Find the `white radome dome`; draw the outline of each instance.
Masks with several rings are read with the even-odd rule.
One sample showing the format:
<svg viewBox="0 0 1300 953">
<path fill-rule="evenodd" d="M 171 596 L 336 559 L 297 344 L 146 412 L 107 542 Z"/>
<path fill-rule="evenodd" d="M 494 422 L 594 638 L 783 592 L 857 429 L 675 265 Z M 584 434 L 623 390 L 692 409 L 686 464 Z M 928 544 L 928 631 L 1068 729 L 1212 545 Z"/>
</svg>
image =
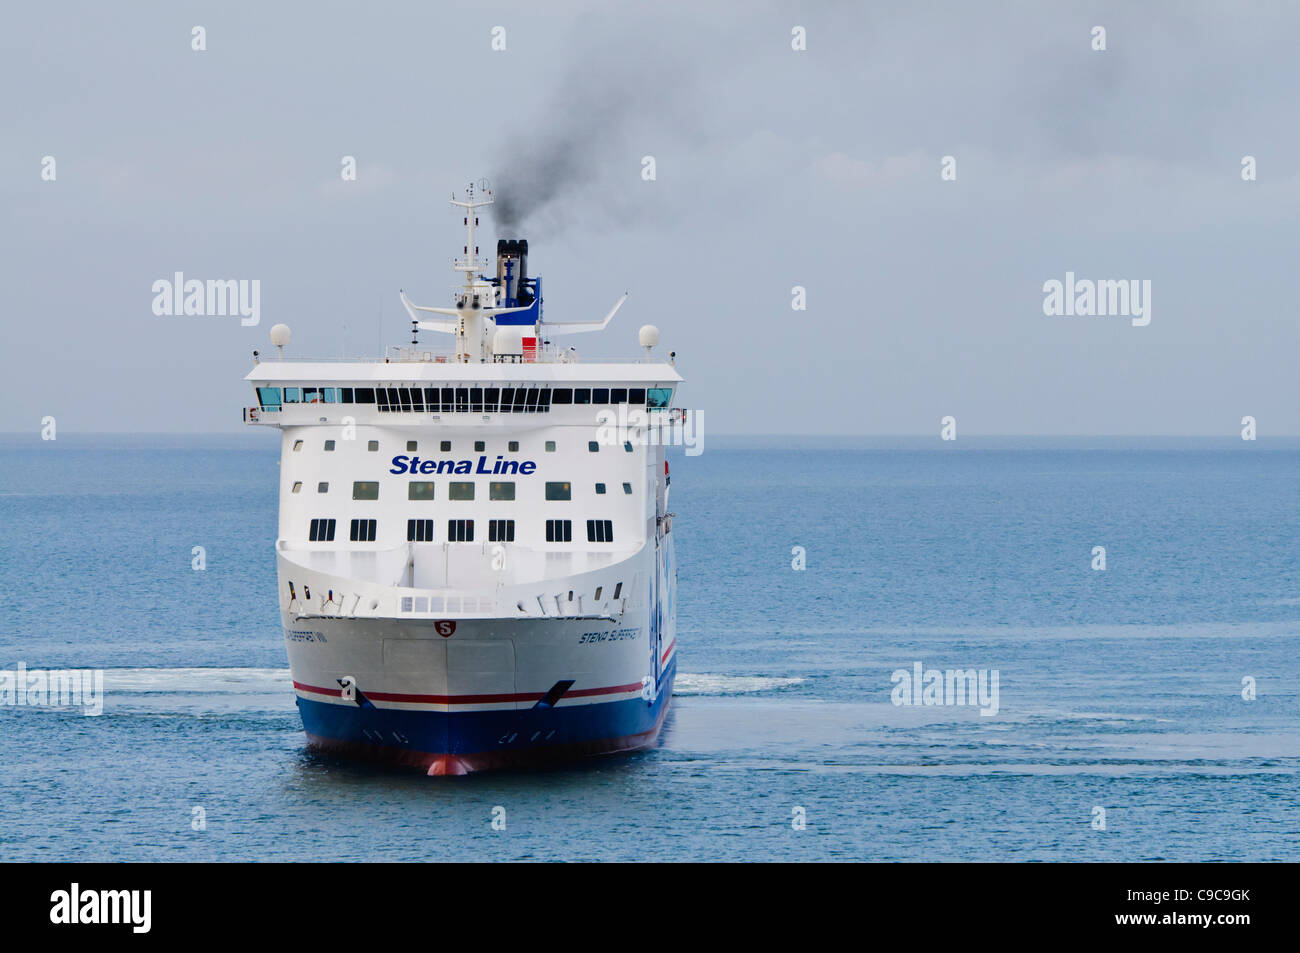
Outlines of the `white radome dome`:
<svg viewBox="0 0 1300 953">
<path fill-rule="evenodd" d="M 643 326 L 639 329 L 638 336 L 639 343 L 641 347 L 651 348 L 659 345 L 660 335 L 659 329 L 653 325 L 648 324 Z"/>
<path fill-rule="evenodd" d="M 517 327 L 506 326 L 497 328 L 493 336 L 493 353 L 500 355 L 523 355 L 523 330 Z"/>
<path fill-rule="evenodd" d="M 291 333 L 289 326 L 287 324 L 277 323 L 270 330 L 270 340 L 273 345 L 279 347 L 285 347 L 290 343 Z"/>
</svg>

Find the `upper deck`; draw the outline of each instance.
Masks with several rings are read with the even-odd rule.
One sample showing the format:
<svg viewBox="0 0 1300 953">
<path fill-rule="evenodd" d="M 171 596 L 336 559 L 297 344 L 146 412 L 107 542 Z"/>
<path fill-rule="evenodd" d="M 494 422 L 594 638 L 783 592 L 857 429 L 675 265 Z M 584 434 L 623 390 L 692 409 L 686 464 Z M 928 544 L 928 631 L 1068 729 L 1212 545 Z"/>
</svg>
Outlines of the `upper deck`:
<svg viewBox="0 0 1300 953">
<path fill-rule="evenodd" d="M 680 375 L 668 364 L 616 363 L 534 363 L 346 362 L 328 363 L 308 360 L 300 362 L 277 361 L 258 364 L 246 377 L 255 387 L 257 405 L 244 409 L 244 419 L 250 423 L 279 426 L 337 423 L 344 414 L 361 423 L 382 419 L 387 424 L 526 424 L 525 415 L 545 414 L 554 422 L 591 421 L 602 405 L 625 405 L 650 411 L 669 409 Z"/>
</svg>

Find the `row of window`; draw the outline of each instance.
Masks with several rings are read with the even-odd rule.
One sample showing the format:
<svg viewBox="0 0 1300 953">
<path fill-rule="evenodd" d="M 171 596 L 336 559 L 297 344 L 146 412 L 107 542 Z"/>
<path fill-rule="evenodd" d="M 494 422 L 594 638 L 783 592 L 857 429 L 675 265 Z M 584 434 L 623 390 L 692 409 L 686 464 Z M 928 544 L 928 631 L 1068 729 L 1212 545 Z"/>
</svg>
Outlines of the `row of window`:
<svg viewBox="0 0 1300 953">
<path fill-rule="evenodd" d="M 309 541 L 316 542 L 332 542 L 335 538 L 337 519 L 329 518 L 311 519 L 309 530 Z M 375 542 L 377 521 L 373 519 L 352 519 L 350 530 L 350 540 L 356 542 Z M 423 521 L 429 524 L 429 538 L 432 539 L 432 521 Z"/>
<path fill-rule="evenodd" d="M 448 523 L 447 542 L 473 542 L 475 538 L 475 521 L 471 519 L 449 519 Z M 515 542 L 515 519 L 490 519 L 488 523 L 488 542 Z M 407 540 L 414 542 L 435 542 L 433 519 L 408 519 L 407 524 Z M 377 537 L 377 520 L 360 518 L 351 520 L 349 539 L 354 542 L 374 542 Z M 335 540 L 336 518 L 317 518 L 310 521 L 309 542 L 331 542 Z M 546 542 L 572 542 L 572 520 L 548 519 L 546 523 Z M 587 520 L 587 537 L 589 542 L 613 543 L 612 520 Z"/>
<path fill-rule="evenodd" d="M 325 452 L 333 452 L 336 448 L 336 440 L 327 438 L 322 445 Z M 440 442 L 440 452 L 452 452 L 452 441 L 444 440 Z M 474 442 L 474 451 L 479 453 L 486 451 L 486 441 L 479 440 Z M 379 440 L 369 440 L 367 448 L 369 452 L 379 452 Z M 418 450 L 418 441 L 409 439 L 406 443 L 406 450 L 410 452 Z M 512 453 L 519 451 L 519 441 L 508 441 L 507 450 Z M 599 452 L 601 444 L 597 441 L 588 441 L 589 452 Z M 550 452 L 556 452 L 556 441 L 550 440 L 545 442 L 545 451 Z M 299 452 L 303 449 L 304 441 L 300 439 L 294 442 L 293 448 L 294 452 Z M 633 447 L 630 441 L 625 441 L 623 445 L 626 452 L 633 452 Z"/>
<path fill-rule="evenodd" d="M 400 612 L 405 613 L 424 613 L 493 611 L 496 607 L 491 599 L 472 596 L 402 596 L 400 602 Z M 618 581 L 613 590 L 612 600 L 617 601 L 622 597 L 623 583 Z M 594 600 L 600 602 L 605 590 L 605 586 L 597 586 L 594 591 Z M 567 594 L 569 603 L 575 602 L 575 592 L 571 589 Z M 291 598 L 297 598 L 295 594 L 290 583 Z M 554 597 L 558 602 L 563 594 L 558 594 Z M 518 607 L 522 612 L 524 607 L 521 602 Z"/>
<path fill-rule="evenodd" d="M 435 499 L 436 482 L 432 481 L 408 481 L 408 501 L 431 501 Z M 489 485 L 489 501 L 514 501 L 516 497 L 516 483 L 512 481 L 491 481 Z M 466 481 L 449 481 L 448 486 L 448 499 L 452 501 L 475 501 L 475 483 Z M 375 481 L 353 481 L 352 500 L 372 501 L 379 499 L 379 483 Z M 572 497 L 572 486 L 570 482 L 554 481 L 545 483 L 545 499 L 549 501 L 570 501 Z M 594 484 L 596 495 L 604 495 L 607 491 L 607 485 L 601 481 Z M 318 482 L 318 493 L 328 493 L 329 481 Z M 632 483 L 623 481 L 622 485 L 625 495 L 633 494 Z M 294 481 L 291 493 L 301 493 L 302 481 Z"/>
<path fill-rule="evenodd" d="M 645 406 L 649 409 L 667 408 L 671 402 L 672 388 L 556 388 L 524 387 L 257 387 L 259 405 L 265 411 L 279 411 L 284 404 L 314 403 L 370 404 L 382 412 L 479 413 L 513 413 L 546 412 L 553 405 L 628 404 Z"/>
</svg>

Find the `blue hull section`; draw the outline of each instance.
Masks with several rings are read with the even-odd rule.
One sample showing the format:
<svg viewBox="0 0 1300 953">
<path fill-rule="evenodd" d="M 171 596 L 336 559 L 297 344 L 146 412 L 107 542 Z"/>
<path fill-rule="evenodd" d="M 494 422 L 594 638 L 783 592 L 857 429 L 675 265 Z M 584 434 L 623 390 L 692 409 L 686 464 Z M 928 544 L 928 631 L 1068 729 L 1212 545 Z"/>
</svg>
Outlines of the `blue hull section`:
<svg viewBox="0 0 1300 953">
<path fill-rule="evenodd" d="M 458 773 L 552 758 L 577 757 L 645 747 L 654 742 L 671 697 L 676 657 L 661 676 L 659 694 L 652 703 L 640 698 L 545 708 L 459 712 L 393 709 L 334 704 L 298 697 L 297 702 L 306 732 L 317 746 L 363 757 L 432 767 L 436 759 L 450 757 L 465 768 L 434 773 Z"/>
</svg>

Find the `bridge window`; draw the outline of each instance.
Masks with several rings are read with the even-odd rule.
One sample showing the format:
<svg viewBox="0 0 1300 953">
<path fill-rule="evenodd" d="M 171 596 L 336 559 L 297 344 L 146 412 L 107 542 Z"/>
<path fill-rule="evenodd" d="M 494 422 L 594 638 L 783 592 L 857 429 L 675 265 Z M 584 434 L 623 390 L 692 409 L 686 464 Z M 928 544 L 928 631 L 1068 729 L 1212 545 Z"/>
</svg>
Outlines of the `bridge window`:
<svg viewBox="0 0 1300 953">
<path fill-rule="evenodd" d="M 469 400 L 469 388 L 455 388 L 455 411 L 461 413 L 468 412 Z"/>
<path fill-rule="evenodd" d="M 523 413 L 528 392 L 526 388 L 516 387 L 514 390 L 512 412 L 517 413 Z"/>
<path fill-rule="evenodd" d="M 547 482 L 545 485 L 545 499 L 549 501 L 564 501 L 571 500 L 571 483 L 567 482 Z"/>
<path fill-rule="evenodd" d="M 421 388 L 410 388 L 412 407 L 415 412 L 423 412 L 424 408 L 423 393 Z"/>
<path fill-rule="evenodd" d="M 376 404 L 375 388 L 355 388 L 355 403 L 360 404 Z"/>
<path fill-rule="evenodd" d="M 448 521 L 448 542 L 472 542 L 474 538 L 474 520 L 453 519 Z"/>
<path fill-rule="evenodd" d="M 434 481 L 411 481 L 408 485 L 408 500 L 412 500 L 425 501 L 434 499 L 435 485 Z"/>
<path fill-rule="evenodd" d="M 375 481 L 354 481 L 353 486 L 352 500 L 377 500 L 379 493 L 379 483 Z"/>
<path fill-rule="evenodd" d="M 484 390 L 484 412 L 489 413 L 496 413 L 498 408 L 500 393 L 500 388 L 490 387 Z"/>
<path fill-rule="evenodd" d="M 354 402 L 354 388 L 340 388 L 340 402 L 349 404 Z"/>
<path fill-rule="evenodd" d="M 655 409 L 668 407 L 671 401 L 672 393 L 672 388 L 652 388 L 648 390 L 646 403 L 648 408 Z"/>
<path fill-rule="evenodd" d="M 571 520 L 564 520 L 552 519 L 546 521 L 546 542 L 572 542 L 572 535 Z"/>
<path fill-rule="evenodd" d="M 337 388 L 329 387 L 321 389 L 322 396 L 322 400 L 327 403 L 337 403 Z"/>
<path fill-rule="evenodd" d="M 372 542 L 376 540 L 376 519 L 352 519 L 350 529 L 350 537 L 351 541 Z"/>
<path fill-rule="evenodd" d="M 552 391 L 551 403 L 566 405 L 573 403 L 573 392 L 571 388 L 555 388 Z"/>
<path fill-rule="evenodd" d="M 515 521 L 511 519 L 491 519 L 489 523 L 489 541 L 496 542 L 513 542 L 515 538 Z"/>
<path fill-rule="evenodd" d="M 472 482 L 449 482 L 449 500 L 465 501 L 472 500 L 475 498 L 475 484 Z"/>
<path fill-rule="evenodd" d="M 573 392 L 573 403 L 577 405 L 586 405 L 591 403 L 591 390 L 588 388 L 575 388 Z"/>
<path fill-rule="evenodd" d="M 310 520 L 309 541 L 335 541 L 336 519 L 319 518 Z"/>
<path fill-rule="evenodd" d="M 637 388 L 629 389 L 629 403 L 634 404 L 644 404 L 646 400 L 646 393 L 645 389 Z"/>
<path fill-rule="evenodd" d="M 380 412 L 385 412 L 389 411 L 387 392 L 385 388 L 375 388 L 377 408 Z"/>
<path fill-rule="evenodd" d="M 430 519 L 410 519 L 407 526 L 408 541 L 427 542 L 434 542 L 434 521 Z"/>
<path fill-rule="evenodd" d="M 470 388 L 470 412 L 475 413 L 482 413 L 484 409 L 483 392 L 483 388 Z"/>
<path fill-rule="evenodd" d="M 506 482 L 490 482 L 490 500 L 512 501 L 516 499 L 515 488 L 515 483 L 511 481 Z"/>
<path fill-rule="evenodd" d="M 592 394 L 592 404 L 609 404 L 610 390 L 607 388 L 594 388 Z"/>
<path fill-rule="evenodd" d="M 549 388 L 542 388 L 539 393 L 539 397 L 536 409 L 540 412 L 549 412 L 551 399 L 551 392 Z"/>
<path fill-rule="evenodd" d="M 297 403 L 301 402 L 301 388 L 292 388 L 286 387 L 284 390 L 284 399 L 285 403 Z"/>
<path fill-rule="evenodd" d="M 454 410 L 454 389 L 450 387 L 445 387 L 440 389 L 441 393 L 441 399 L 440 403 L 441 413 L 452 413 Z"/>
<path fill-rule="evenodd" d="M 303 389 L 303 403 L 319 403 L 323 401 L 320 393 L 320 389 L 315 387 L 308 387 Z"/>
<path fill-rule="evenodd" d="M 602 543 L 613 542 L 612 525 L 612 520 L 587 520 L 587 533 L 588 541 Z"/>
<path fill-rule="evenodd" d="M 526 392 L 526 412 L 536 412 L 538 408 L 539 392 L 539 388 L 528 388 Z"/>
<path fill-rule="evenodd" d="M 610 390 L 610 404 L 621 404 L 628 402 L 628 390 L 625 388 L 615 388 Z"/>
<path fill-rule="evenodd" d="M 269 411 L 279 411 L 281 408 L 281 390 L 277 387 L 258 387 L 257 391 L 259 403 L 262 409 Z"/>
</svg>

